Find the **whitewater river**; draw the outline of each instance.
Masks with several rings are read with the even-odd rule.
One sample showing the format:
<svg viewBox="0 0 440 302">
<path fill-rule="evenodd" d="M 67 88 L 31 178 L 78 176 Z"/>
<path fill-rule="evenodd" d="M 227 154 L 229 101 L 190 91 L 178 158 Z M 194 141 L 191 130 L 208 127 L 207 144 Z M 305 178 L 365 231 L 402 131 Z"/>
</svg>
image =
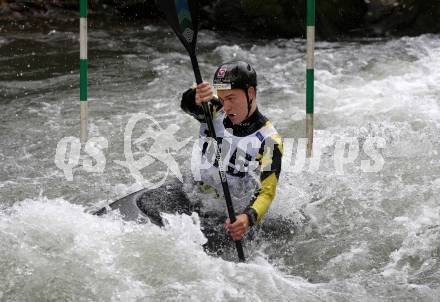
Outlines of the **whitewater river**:
<svg viewBox="0 0 440 302">
<path fill-rule="evenodd" d="M 89 137 L 99 141 L 103 151 L 98 163 L 82 149 L 79 161 L 71 157 L 79 131 L 79 49 L 77 28 L 40 32 L 2 33 L 0 40 L 0 301 L 250 301 L 438 301 L 440 288 L 440 36 L 426 35 L 421 37 L 316 44 L 316 96 L 315 137 L 322 149 L 320 161 L 305 161 L 302 168 L 301 144 L 297 144 L 305 129 L 305 68 L 303 40 L 250 40 L 203 30 L 199 35 L 199 60 L 203 76 L 210 81 L 218 63 L 236 58 L 248 60 L 259 74 L 258 101 L 260 110 L 269 117 L 286 141 L 284 169 L 280 179 L 278 193 L 267 217 L 283 217 L 293 222 L 288 227 L 292 232 L 245 247 L 249 262 L 238 264 L 205 254 L 201 245 L 206 241 L 194 216 L 168 216 L 169 225 L 163 230 L 154 225 L 124 222 L 117 214 L 98 217 L 85 213 L 91 207 L 97 207 L 142 187 L 120 161 L 124 161 L 124 135 L 128 121 L 143 112 L 144 118 L 134 127 L 133 138 L 140 137 L 146 127 L 163 132 L 157 137 L 149 137 L 144 145 L 132 145 L 135 160 L 139 159 L 154 143 L 174 158 L 185 183 L 191 183 L 190 160 L 198 123 L 180 110 L 180 94 L 194 82 L 190 62 L 179 42 L 165 27 L 143 26 L 108 30 L 91 28 L 89 34 Z M 167 176 L 167 167 L 158 160 L 141 169 L 141 176 L 152 184 Z M 56 163 L 57 145 L 62 146 L 63 139 L 68 142 L 64 161 Z M 69 160 L 73 163 L 71 176 L 60 167 Z M 377 154 L 375 161 L 368 155 L 368 145 Z M 168 171 L 168 179 L 176 179 L 175 171 Z M 184 147 L 176 145 L 192 137 Z"/>
</svg>

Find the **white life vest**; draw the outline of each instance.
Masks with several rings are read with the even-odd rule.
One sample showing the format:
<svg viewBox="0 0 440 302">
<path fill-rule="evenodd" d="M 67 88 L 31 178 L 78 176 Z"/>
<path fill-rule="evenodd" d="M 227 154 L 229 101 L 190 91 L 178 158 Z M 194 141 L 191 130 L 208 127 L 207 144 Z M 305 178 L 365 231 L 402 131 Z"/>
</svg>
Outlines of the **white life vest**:
<svg viewBox="0 0 440 302">
<path fill-rule="evenodd" d="M 237 211 L 242 211 L 248 205 L 253 195 L 260 184 L 260 173 L 259 164 L 256 158 L 263 142 L 266 138 L 278 133 L 269 121 L 262 127 L 256 131 L 244 137 L 239 137 L 232 134 L 232 129 L 226 129 L 223 122 L 226 115 L 222 108 L 220 109 L 213 120 L 214 128 L 219 142 L 221 142 L 221 157 L 224 169 L 226 172 L 229 187 L 234 206 Z M 207 137 L 208 130 L 207 123 L 202 123 L 200 128 L 199 155 L 193 157 L 192 169 L 195 180 L 203 182 L 216 190 L 219 194 L 223 194 L 223 190 L 220 179 L 218 167 L 214 165 L 216 156 L 215 147 L 211 138 Z M 193 158 L 197 158 L 201 161 L 195 163 Z"/>
</svg>

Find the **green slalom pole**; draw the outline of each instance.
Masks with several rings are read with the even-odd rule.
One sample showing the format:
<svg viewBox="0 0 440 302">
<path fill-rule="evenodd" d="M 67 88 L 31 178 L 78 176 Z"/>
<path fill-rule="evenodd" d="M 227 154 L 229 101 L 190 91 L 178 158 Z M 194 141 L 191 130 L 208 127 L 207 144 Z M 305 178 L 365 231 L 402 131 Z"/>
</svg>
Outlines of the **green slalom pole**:
<svg viewBox="0 0 440 302">
<path fill-rule="evenodd" d="M 312 153 L 313 143 L 313 131 L 314 109 L 314 59 L 315 37 L 315 0 L 307 0 L 307 55 L 306 78 L 306 135 L 308 140 L 307 143 L 307 157 L 311 157 Z"/>
<path fill-rule="evenodd" d="M 85 143 L 87 140 L 87 117 L 88 113 L 87 92 L 88 84 L 87 75 L 88 71 L 87 56 L 87 0 L 80 0 L 80 137 L 81 143 Z"/>
</svg>

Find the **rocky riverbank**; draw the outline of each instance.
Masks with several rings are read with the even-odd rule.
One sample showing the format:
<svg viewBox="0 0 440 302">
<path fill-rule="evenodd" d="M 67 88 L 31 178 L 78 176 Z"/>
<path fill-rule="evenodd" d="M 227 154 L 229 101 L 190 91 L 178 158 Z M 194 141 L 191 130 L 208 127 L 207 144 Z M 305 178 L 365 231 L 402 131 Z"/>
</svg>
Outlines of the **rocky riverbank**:
<svg viewBox="0 0 440 302">
<path fill-rule="evenodd" d="M 425 33 L 440 33 L 440 0 L 316 0 L 316 21 L 318 37 L 322 39 L 337 39 L 346 37 L 417 35 Z M 201 27 L 210 29 L 239 32 L 248 35 L 258 35 L 273 37 L 302 37 L 305 32 L 306 0 L 269 0 L 213 1 L 201 0 Z M 36 19 L 49 20 L 53 23 L 71 22 L 73 18 L 77 18 L 79 0 L 0 0 L 0 21 L 3 27 L 8 27 L 8 22 L 32 22 Z M 118 20 L 122 22 L 137 22 L 150 23 L 159 21 L 160 13 L 154 0 L 130 0 L 126 1 L 108 0 L 89 0 L 89 7 L 90 16 L 102 21 L 109 20 Z"/>
</svg>

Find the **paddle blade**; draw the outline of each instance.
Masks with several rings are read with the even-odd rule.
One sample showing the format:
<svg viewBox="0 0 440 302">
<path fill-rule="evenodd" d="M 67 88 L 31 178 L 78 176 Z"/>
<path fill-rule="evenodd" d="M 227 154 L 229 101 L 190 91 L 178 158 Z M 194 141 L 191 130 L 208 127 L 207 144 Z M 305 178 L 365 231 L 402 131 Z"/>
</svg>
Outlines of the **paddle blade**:
<svg viewBox="0 0 440 302">
<path fill-rule="evenodd" d="M 197 0 L 157 0 L 157 3 L 165 15 L 168 22 L 174 31 L 190 54 L 195 54 L 195 49 L 197 37 L 198 19 L 198 4 Z"/>
</svg>

